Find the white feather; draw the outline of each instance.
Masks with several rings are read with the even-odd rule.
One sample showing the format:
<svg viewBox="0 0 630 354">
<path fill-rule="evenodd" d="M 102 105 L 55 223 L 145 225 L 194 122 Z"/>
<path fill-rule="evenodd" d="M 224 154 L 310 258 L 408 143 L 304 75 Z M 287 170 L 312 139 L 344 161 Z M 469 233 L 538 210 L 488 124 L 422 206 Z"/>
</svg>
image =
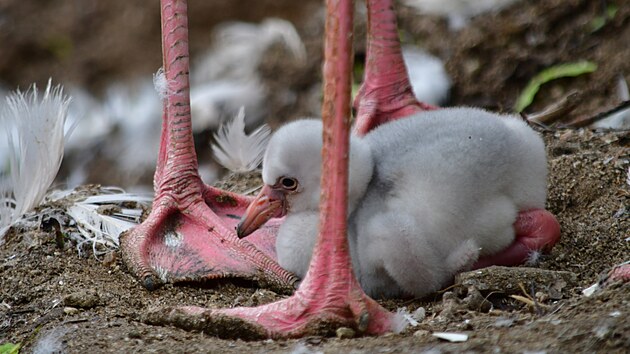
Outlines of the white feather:
<svg viewBox="0 0 630 354">
<path fill-rule="evenodd" d="M 525 263 L 526 266 L 530 266 L 531 267 L 535 266 L 539 264 L 542 257 L 542 253 L 540 251 L 536 250 L 531 250 L 528 254 Z"/>
<path fill-rule="evenodd" d="M 156 91 L 161 99 L 164 100 L 167 96 L 169 92 L 168 83 L 164 70 L 161 66 L 153 76 L 153 83 Z"/>
<path fill-rule="evenodd" d="M 213 47 L 193 64 L 191 80 L 191 107 L 193 118 L 193 132 L 200 132 L 204 130 L 218 128 L 225 118 L 235 115 L 241 106 L 245 106 L 248 113 L 246 122 L 248 127 L 258 124 L 267 112 L 266 103 L 268 92 L 258 71 L 261 61 L 266 51 L 273 45 L 278 43 L 282 44 L 289 57 L 294 59 L 299 64 L 304 64 L 306 60 L 306 49 L 294 26 L 288 21 L 277 19 L 268 19 L 260 24 L 237 22 L 230 22 L 219 26 L 215 33 Z M 288 89 L 286 95 L 288 103 L 293 101 L 293 95 Z"/>
<path fill-rule="evenodd" d="M 445 69 L 443 62 L 438 58 L 415 46 L 405 46 L 401 49 L 415 97 L 421 102 L 439 106 L 445 103 L 448 98 L 451 85 L 451 80 Z"/>
<path fill-rule="evenodd" d="M 9 148 L 8 139 L 4 138 L 4 134 L 0 134 L 0 175 L 1 176 L 8 172 L 9 168 Z M 5 102 L 8 93 L 0 82 L 0 102 Z M 2 105 L 0 103 L 0 108 Z M 1 181 L 2 177 L 0 177 Z"/>
<path fill-rule="evenodd" d="M 248 135 L 244 132 L 245 126 L 245 116 L 244 109 L 242 108 L 232 121 L 222 126 L 215 135 L 216 144 L 212 144 L 212 149 L 218 162 L 233 172 L 246 172 L 257 168 L 260 164 L 269 139 L 270 130 L 265 124 Z"/>
<path fill-rule="evenodd" d="M 61 85 L 53 87 L 50 79 L 43 95 L 39 96 L 36 84 L 24 93 L 18 90 L 6 98 L 6 104 L 0 114 L 0 122 L 8 139 L 9 153 L 9 182 L 5 182 L 0 194 L 0 214 L 2 218 L 0 222 L 0 244 L 5 233 L 13 222 L 42 201 L 46 192 L 52 183 L 59 169 L 63 156 L 65 138 L 64 133 L 64 126 L 67 115 L 70 98 L 64 95 Z"/>
<path fill-rule="evenodd" d="M 3 243 L 4 235 L 9 228 L 15 221 L 17 217 L 14 218 L 15 201 L 12 197 L 12 190 L 10 187 L 8 178 L 2 178 L 0 181 L 0 245 Z"/>
<path fill-rule="evenodd" d="M 267 111 L 263 108 L 267 98 L 264 86 L 256 79 L 252 79 L 245 82 L 230 80 L 217 80 L 191 88 L 191 107 L 193 132 L 198 133 L 208 129 L 216 130 L 226 118 L 236 115 L 241 107 L 245 107 L 248 113 L 246 125 L 250 126 L 261 121 Z"/>
<path fill-rule="evenodd" d="M 306 60 L 306 51 L 303 43 L 295 28 L 289 21 L 272 18 L 266 20 L 259 25 L 251 23 L 237 22 L 229 22 L 219 26 L 215 33 L 213 47 L 201 60 L 197 61 L 194 70 L 193 84 L 206 83 L 216 80 L 227 79 L 245 82 L 258 76 L 257 69 L 265 51 L 275 43 L 282 43 L 296 60 L 302 62 Z"/>
<path fill-rule="evenodd" d="M 140 219 L 143 211 L 142 206 L 147 207 L 151 204 L 151 197 L 124 193 L 117 193 L 109 194 L 110 190 L 102 189 L 103 194 L 95 195 L 73 203 L 65 210 L 66 214 L 73 219 L 76 224 L 77 232 L 66 230 L 71 239 L 77 242 L 77 249 L 80 254 L 84 244 L 91 244 L 94 256 L 98 256 L 119 246 L 119 238 L 122 233 L 140 223 Z M 120 208 L 115 212 L 105 216 L 100 210 L 103 205 L 114 206 Z M 126 207 L 131 202 L 136 203 L 140 206 L 136 208 Z"/>
<path fill-rule="evenodd" d="M 404 308 L 398 308 L 396 314 L 394 314 L 392 321 L 392 327 L 391 329 L 393 333 L 398 334 L 405 330 L 409 325 L 417 326 L 417 322 L 412 319 L 411 315 L 408 310 L 409 309 L 402 307 Z"/>
<path fill-rule="evenodd" d="M 99 245 L 109 249 L 118 247 L 118 238 L 121 233 L 134 226 L 133 223 L 115 218 L 106 215 L 102 215 L 97 212 L 98 206 L 88 204 L 78 203 L 67 208 L 67 214 L 76 221 L 79 234 L 71 234 L 73 239 L 78 239 L 77 248 L 80 253 L 84 243 L 88 242 L 92 244 L 94 255 L 99 254 Z"/>
<path fill-rule="evenodd" d="M 69 332 L 69 329 L 62 327 L 58 327 L 41 334 L 36 341 L 34 347 L 32 351 L 33 354 L 48 354 L 63 353 L 65 348 L 63 341 L 63 337 Z"/>
<path fill-rule="evenodd" d="M 408 6 L 418 9 L 423 14 L 443 16 L 448 18 L 451 29 L 459 29 L 465 27 L 471 17 L 490 11 L 498 11 L 520 0 L 404 0 L 403 3 Z"/>
<path fill-rule="evenodd" d="M 595 128 L 614 129 L 630 129 L 630 108 L 627 108 L 613 114 L 606 118 L 596 122 L 591 126 Z M 617 93 L 618 97 L 621 101 L 625 101 L 630 100 L 630 92 L 626 81 L 622 74 L 620 75 L 617 82 Z"/>
</svg>

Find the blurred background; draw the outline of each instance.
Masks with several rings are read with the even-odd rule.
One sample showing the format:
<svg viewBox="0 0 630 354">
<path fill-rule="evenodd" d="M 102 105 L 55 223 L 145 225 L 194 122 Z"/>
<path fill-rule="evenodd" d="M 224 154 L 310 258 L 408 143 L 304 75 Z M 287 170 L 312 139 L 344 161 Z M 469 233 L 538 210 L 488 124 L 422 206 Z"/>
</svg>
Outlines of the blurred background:
<svg viewBox="0 0 630 354">
<path fill-rule="evenodd" d="M 66 153 L 58 182 L 70 187 L 85 183 L 96 183 L 126 187 L 151 187 L 160 132 L 161 105 L 152 83 L 152 76 L 161 66 L 161 46 L 159 1 L 35 0 L 3 0 L 0 5 L 0 86 L 3 95 L 17 87 L 24 91 L 34 82 L 42 90 L 50 77 L 54 84 L 62 84 L 72 99 L 67 126 L 77 124 L 66 144 Z M 278 122 L 297 116 L 316 116 L 319 108 L 316 94 L 313 102 L 303 102 L 319 92 L 318 85 L 323 8 L 321 1 L 189 1 L 192 99 L 195 103 L 195 133 L 204 175 L 210 183 L 222 172 L 210 157 L 211 132 L 224 120 L 233 117 L 241 105 L 245 107 L 247 120 L 252 127 L 262 123 L 263 118 Z M 311 35 L 301 37 L 292 23 L 299 23 L 301 30 Z M 314 43 L 307 42 L 309 37 L 316 38 Z"/>
<path fill-rule="evenodd" d="M 152 84 L 152 76 L 161 65 L 159 2 L 119 0 L 0 0 L 0 97 L 17 88 L 24 90 L 34 83 L 43 89 L 49 78 L 63 86 L 72 99 L 68 125 L 77 125 L 66 144 L 66 153 L 56 186 L 71 187 L 87 183 L 121 186 L 128 189 L 150 191 L 160 135 L 161 104 Z M 430 1 L 406 0 L 398 4 L 401 37 L 416 93 L 421 99 L 442 105 L 470 105 L 510 112 L 519 93 L 533 76 L 548 66 L 569 61 L 590 60 L 598 64 L 597 71 L 587 76 L 560 80 L 543 88 L 530 110 L 541 110 L 575 90 L 580 94 L 580 105 L 567 119 L 579 119 L 609 108 L 621 100 L 617 94 L 618 80 L 630 75 L 630 11 L 625 1 L 579 0 L 496 0 L 486 8 L 461 0 Z M 195 136 L 202 177 L 209 184 L 225 173 L 211 156 L 212 133 L 243 106 L 249 130 L 265 122 L 272 127 L 295 118 L 319 115 L 324 5 L 320 0 L 189 0 L 191 67 L 191 95 Z M 361 82 L 365 45 L 365 5 L 357 0 L 355 40 L 356 58 L 355 73 L 356 87 Z M 7 143 L 0 141 L 0 160 Z"/>
</svg>

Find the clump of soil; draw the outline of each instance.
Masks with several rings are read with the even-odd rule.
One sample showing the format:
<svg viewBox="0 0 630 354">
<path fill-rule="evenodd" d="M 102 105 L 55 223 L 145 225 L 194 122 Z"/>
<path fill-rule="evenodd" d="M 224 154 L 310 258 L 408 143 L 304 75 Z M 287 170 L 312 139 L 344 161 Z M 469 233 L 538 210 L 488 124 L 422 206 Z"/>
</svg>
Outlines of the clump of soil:
<svg viewBox="0 0 630 354">
<path fill-rule="evenodd" d="M 296 340 L 264 341 L 221 340 L 203 333 L 142 323 L 143 315 L 157 308 L 190 305 L 209 307 L 253 306 L 274 301 L 284 297 L 269 290 L 256 288 L 254 284 L 226 281 L 204 284 L 167 285 L 153 292 L 146 291 L 127 273 L 116 252 L 101 260 L 85 253 L 80 257 L 72 244 L 59 245 L 54 232 L 38 230 L 12 230 L 0 248 L 0 342 L 22 343 L 26 351 L 32 350 L 42 338 L 61 341 L 67 352 L 278 352 L 401 352 L 437 350 L 448 352 L 512 352 L 535 351 L 558 352 L 624 352 L 630 345 L 630 322 L 628 318 L 630 283 L 608 285 L 591 297 L 583 296 L 582 290 L 595 282 L 613 266 L 630 258 L 630 207 L 629 200 L 630 134 L 626 132 L 601 132 L 563 129 L 543 131 L 549 159 L 549 182 L 548 209 L 557 216 L 562 228 L 562 239 L 550 254 L 541 256 L 534 268 L 561 272 L 562 276 L 529 276 L 525 267 L 512 269 L 523 278 L 522 288 L 489 294 L 485 288 L 466 283 L 422 300 L 390 300 L 381 303 L 392 311 L 404 306 L 412 312 L 421 307 L 425 308 L 425 317 L 399 334 L 347 339 L 312 337 Z M 425 43 L 432 51 L 447 60 L 449 71 L 454 78 L 453 103 L 508 109 L 528 79 L 548 65 L 584 59 L 597 61 L 600 69 L 588 76 L 562 80 L 550 84 L 538 95 L 532 110 L 542 109 L 573 88 L 583 92 L 581 104 L 571 118 L 603 111 L 616 103 L 613 76 L 630 74 L 630 54 L 623 40 L 630 37 L 630 9 L 621 2 L 607 1 L 618 8 L 616 15 L 597 31 L 588 31 L 589 23 L 601 14 L 600 1 L 525 1 L 498 14 L 474 19 L 470 26 L 459 33 L 449 33 L 443 20 L 413 15 L 408 8 L 401 11 L 401 26 L 413 40 Z M 430 334 L 437 331 L 461 332 L 470 335 L 463 343 L 445 343 Z M 125 49 L 138 41 L 136 37 L 119 36 L 115 39 Z M 71 27 L 79 33 L 82 23 L 70 23 Z M 116 12 L 102 12 L 114 21 Z M 78 73 L 83 80 L 91 80 L 91 75 Z M 27 72 L 33 68 L 25 65 L 17 69 Z M 159 23 L 154 13 L 148 22 Z M 128 2 L 116 2 L 116 6 L 125 7 Z"/>
</svg>

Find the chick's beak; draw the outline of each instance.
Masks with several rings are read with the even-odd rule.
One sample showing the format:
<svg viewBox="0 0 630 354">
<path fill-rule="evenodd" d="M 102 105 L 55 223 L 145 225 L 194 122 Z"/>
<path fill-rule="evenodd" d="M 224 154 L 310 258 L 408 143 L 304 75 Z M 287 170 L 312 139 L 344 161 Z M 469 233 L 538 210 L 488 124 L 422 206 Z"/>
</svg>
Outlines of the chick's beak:
<svg viewBox="0 0 630 354">
<path fill-rule="evenodd" d="M 242 217 L 236 229 L 239 238 L 245 237 L 254 232 L 269 220 L 274 217 L 280 217 L 285 215 L 287 210 L 286 195 L 282 190 L 277 189 L 265 184 L 260 192 L 248 207 L 245 213 Z"/>
</svg>

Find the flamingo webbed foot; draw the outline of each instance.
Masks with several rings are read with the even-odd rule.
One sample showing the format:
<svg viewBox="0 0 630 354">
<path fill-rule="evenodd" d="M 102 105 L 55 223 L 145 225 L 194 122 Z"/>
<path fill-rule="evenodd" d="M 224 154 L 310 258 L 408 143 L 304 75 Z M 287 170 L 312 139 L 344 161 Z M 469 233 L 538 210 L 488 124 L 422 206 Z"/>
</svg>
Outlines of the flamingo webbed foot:
<svg viewBox="0 0 630 354">
<path fill-rule="evenodd" d="M 274 260 L 276 256 L 274 249 L 276 222 L 272 221 L 268 227 L 259 231 L 246 240 L 240 240 L 235 233 L 235 225 L 249 202 L 249 198 L 215 188 L 206 186 L 196 200 L 181 211 L 174 201 L 166 197 L 157 199 L 149 216 L 142 224 L 121 237 L 121 247 L 123 258 L 133 274 L 137 276 L 144 287 L 151 291 L 167 282 L 196 281 L 231 277 L 259 281 L 282 293 L 289 293 L 293 291 L 297 278 L 289 272 L 281 268 Z"/>
</svg>

